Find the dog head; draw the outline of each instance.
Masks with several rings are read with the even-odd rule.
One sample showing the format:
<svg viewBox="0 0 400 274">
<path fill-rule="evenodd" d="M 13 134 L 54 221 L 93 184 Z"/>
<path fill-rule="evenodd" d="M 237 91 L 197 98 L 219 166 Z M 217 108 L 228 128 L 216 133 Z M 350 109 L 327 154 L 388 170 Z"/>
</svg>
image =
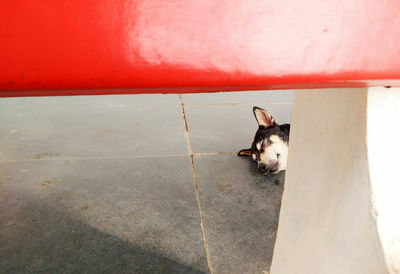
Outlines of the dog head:
<svg viewBox="0 0 400 274">
<path fill-rule="evenodd" d="M 259 171 L 268 174 L 274 174 L 286 169 L 288 150 L 289 135 L 290 125 L 288 124 L 278 125 L 273 117 L 265 110 L 257 107 L 253 107 L 253 112 L 259 127 L 255 135 L 251 148 L 239 151 L 238 156 L 251 156 L 253 160 L 257 162 Z"/>
</svg>

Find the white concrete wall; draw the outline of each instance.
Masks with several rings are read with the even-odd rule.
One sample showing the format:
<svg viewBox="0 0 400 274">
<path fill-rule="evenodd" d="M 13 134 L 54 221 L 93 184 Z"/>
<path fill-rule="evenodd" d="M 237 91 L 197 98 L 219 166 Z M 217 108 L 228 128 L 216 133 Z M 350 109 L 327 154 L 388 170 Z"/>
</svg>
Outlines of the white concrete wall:
<svg viewBox="0 0 400 274">
<path fill-rule="evenodd" d="M 372 190 L 372 202 L 376 213 L 377 226 L 387 265 L 390 273 L 400 273 L 400 165 L 400 88 L 372 88 L 368 90 L 367 111 L 367 141 L 370 178 Z"/>
<path fill-rule="evenodd" d="M 397 166 L 400 161 L 388 157 L 394 152 L 399 155 L 400 134 L 395 135 L 398 140 L 384 137 L 391 131 L 388 122 L 399 124 L 400 102 L 399 91 L 394 89 L 385 95 L 387 91 L 372 89 L 332 89 L 328 90 L 301 90 L 295 92 L 288 164 L 279 225 L 271 271 L 272 274 L 315 273 L 365 274 L 370 273 L 398 273 L 399 258 L 400 212 L 396 199 L 400 201 L 400 196 L 396 182 L 400 183 Z M 387 107 L 392 106 L 394 99 L 396 106 L 379 116 L 376 108 L 385 103 Z M 384 164 L 387 160 L 392 161 L 387 167 L 392 171 L 386 170 Z M 377 162 L 381 163 L 379 169 L 371 169 L 369 165 L 378 166 Z M 385 120 L 386 127 L 382 128 L 378 121 Z M 382 152 L 378 145 L 385 142 Z M 367 140 L 367 132 L 374 131 L 373 135 L 369 134 Z M 367 146 L 373 148 L 368 154 Z M 369 162 L 368 155 L 375 160 Z M 389 211 L 392 205 L 397 208 Z M 383 172 L 390 175 L 382 176 Z"/>
</svg>

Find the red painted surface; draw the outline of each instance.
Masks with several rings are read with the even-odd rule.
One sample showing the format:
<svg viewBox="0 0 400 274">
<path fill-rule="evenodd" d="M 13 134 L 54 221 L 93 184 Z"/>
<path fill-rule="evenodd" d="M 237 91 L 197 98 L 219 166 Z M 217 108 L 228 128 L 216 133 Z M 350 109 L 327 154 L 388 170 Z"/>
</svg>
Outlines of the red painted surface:
<svg viewBox="0 0 400 274">
<path fill-rule="evenodd" d="M 400 0 L 305 0 L 301 1 L 285 0 L 127 0 L 19 0 L 15 1 L 0 1 L 0 96 L 69 95 L 78 94 L 195 92 L 204 91 L 321 87 L 337 87 L 379 85 L 399 85 L 400 73 Z"/>
</svg>

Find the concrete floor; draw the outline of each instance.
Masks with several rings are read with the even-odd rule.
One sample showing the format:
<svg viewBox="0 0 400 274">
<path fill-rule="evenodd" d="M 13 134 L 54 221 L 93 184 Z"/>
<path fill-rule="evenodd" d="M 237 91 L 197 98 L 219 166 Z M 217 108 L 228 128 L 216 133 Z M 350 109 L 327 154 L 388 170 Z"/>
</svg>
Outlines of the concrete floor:
<svg viewBox="0 0 400 274">
<path fill-rule="evenodd" d="M 293 92 L 288 91 L 175 95 L 139 95 L 33 98 L 0 98 L 0 273 L 209 273 L 211 268 L 213 273 L 266 273 L 270 267 L 278 220 L 284 173 L 268 177 L 257 173 L 255 165 L 249 160 L 235 156 L 238 150 L 249 147 L 257 127 L 252 111 L 253 104 L 268 109 L 279 123 L 290 122 Z"/>
</svg>

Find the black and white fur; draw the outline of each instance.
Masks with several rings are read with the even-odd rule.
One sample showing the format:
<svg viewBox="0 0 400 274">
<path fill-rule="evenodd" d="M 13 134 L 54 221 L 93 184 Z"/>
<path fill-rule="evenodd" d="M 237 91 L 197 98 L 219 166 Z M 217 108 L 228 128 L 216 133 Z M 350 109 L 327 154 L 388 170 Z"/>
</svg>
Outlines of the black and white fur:
<svg viewBox="0 0 400 274">
<path fill-rule="evenodd" d="M 253 107 L 253 112 L 259 127 L 255 135 L 251 148 L 239 151 L 238 156 L 251 156 L 253 160 L 257 162 L 259 171 L 265 174 L 274 174 L 286 169 L 288 153 L 289 136 L 290 128 L 290 124 L 284 124 L 280 125 L 276 123 L 274 118 L 265 110 L 258 107 Z"/>
</svg>

